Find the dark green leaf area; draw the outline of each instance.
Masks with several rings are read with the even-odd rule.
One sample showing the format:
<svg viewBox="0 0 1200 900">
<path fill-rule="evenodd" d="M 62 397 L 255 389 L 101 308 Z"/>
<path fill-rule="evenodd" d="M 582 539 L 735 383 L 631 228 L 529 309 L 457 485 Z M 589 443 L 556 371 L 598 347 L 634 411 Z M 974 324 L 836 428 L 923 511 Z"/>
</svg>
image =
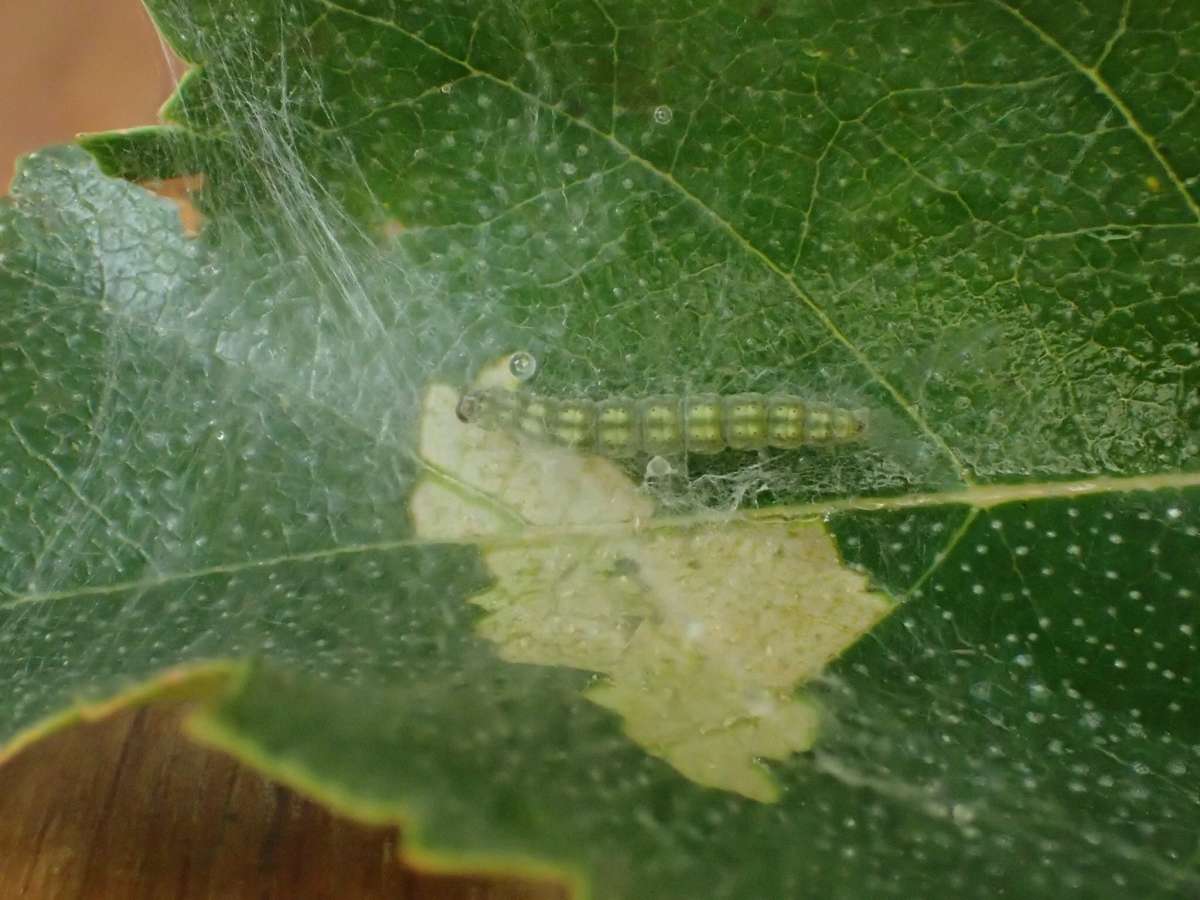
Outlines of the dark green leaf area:
<svg viewBox="0 0 1200 900">
<path fill-rule="evenodd" d="M 972 520 L 971 507 L 947 502 L 931 508 L 883 510 L 865 514 L 855 511 L 828 516 L 828 527 L 836 538 L 844 561 L 865 572 L 875 585 L 895 597 L 903 598 L 941 565 L 943 555 L 956 534 Z"/>
<path fill-rule="evenodd" d="M 916 673 L 937 646 L 989 660 L 1031 687 L 1066 685 L 1102 709 L 1133 711 L 1147 728 L 1200 739 L 1200 725 L 1186 713 L 1197 668 L 1195 557 L 1200 537 L 1195 526 L 1195 492 L 1160 492 L 1008 504 L 972 516 L 969 526 L 939 551 L 935 569 L 922 578 L 878 636 L 912 641 L 907 649 L 894 651 Z M 870 653 L 868 642 L 853 653 Z"/>
<path fill-rule="evenodd" d="M 1195 48 L 1200 45 L 1200 25 L 1188 4 L 1175 3 L 1130 7 L 1126 23 L 1100 67 L 1101 74 L 1143 119 L 1149 133 L 1156 136 L 1159 151 L 1170 164 L 1191 178 L 1200 169 L 1200 111 L 1194 103 L 1196 81 L 1200 74 Z M 1196 193 L 1194 180 L 1191 189 L 1194 197 Z"/>
<path fill-rule="evenodd" d="M 823 695 L 834 724 L 816 751 L 816 767 L 916 805 L 957 824 L 964 846 L 985 868 L 1006 867 L 997 848 L 1029 862 L 1025 874 L 1010 873 L 1031 896 L 1056 889 L 1087 891 L 1111 879 L 1116 893 L 1139 890 L 1166 897 L 1200 882 L 1189 864 L 1197 802 L 1189 787 L 1200 753 L 1200 718 L 1195 687 L 1200 676 L 1200 607 L 1196 602 L 1195 566 L 1200 536 L 1194 524 L 1200 495 L 1193 490 L 1007 504 L 978 514 L 889 620 L 839 660 L 828 675 Z"/>
<path fill-rule="evenodd" d="M 78 702 L 103 700 L 172 668 L 207 662 L 258 658 L 332 684 L 385 686 L 402 709 L 432 687 L 471 679 L 472 660 L 485 661 L 491 654 L 469 631 L 476 614 L 458 595 L 479 590 L 487 582 L 473 554 L 440 547 L 321 555 L 313 558 L 223 566 L 221 571 L 178 573 L 157 583 L 148 581 L 115 589 L 80 589 L 52 599 L 29 598 L 0 606 L 0 681 L 7 685 L 8 702 L 0 707 L 0 739 L 9 738 L 58 710 Z"/>
</svg>

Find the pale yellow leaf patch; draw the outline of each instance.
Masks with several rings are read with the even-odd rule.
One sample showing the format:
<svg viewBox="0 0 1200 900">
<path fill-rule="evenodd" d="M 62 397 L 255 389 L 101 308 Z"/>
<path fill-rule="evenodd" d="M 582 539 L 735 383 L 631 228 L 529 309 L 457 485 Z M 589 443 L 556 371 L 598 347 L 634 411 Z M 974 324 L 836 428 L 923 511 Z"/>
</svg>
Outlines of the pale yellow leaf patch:
<svg viewBox="0 0 1200 900">
<path fill-rule="evenodd" d="M 870 590 L 863 575 L 845 566 L 821 521 L 749 522 L 687 526 L 657 520 L 647 528 L 655 505 L 617 466 L 607 460 L 462 424 L 455 415 L 458 392 L 437 384 L 425 395 L 419 450 L 429 469 L 413 496 L 412 513 L 418 534 L 437 540 L 477 539 L 495 584 L 471 600 L 489 613 L 479 627 L 507 661 L 578 668 L 604 674 L 607 680 L 589 690 L 588 698 L 622 716 L 628 736 L 698 783 L 768 802 L 778 798 L 778 787 L 759 759 L 782 759 L 813 746 L 818 726 L 818 710 L 798 690 L 891 610 L 891 600 Z M 484 378 L 499 378 L 494 367 Z"/>
</svg>

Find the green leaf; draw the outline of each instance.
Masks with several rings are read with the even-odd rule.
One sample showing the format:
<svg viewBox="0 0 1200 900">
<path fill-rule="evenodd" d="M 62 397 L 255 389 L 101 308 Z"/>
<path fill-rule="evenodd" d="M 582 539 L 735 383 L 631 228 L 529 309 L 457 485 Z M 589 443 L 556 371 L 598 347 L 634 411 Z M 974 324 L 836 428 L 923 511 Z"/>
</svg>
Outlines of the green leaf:
<svg viewBox="0 0 1200 900">
<path fill-rule="evenodd" d="M 408 845 L 439 863 L 568 873 L 593 898 L 1192 895 L 1199 888 L 1194 772 L 1200 766 L 1200 15 L 1186 5 L 935 4 L 864 12 L 862 3 L 414 5 L 156 0 L 152 8 L 163 32 L 195 67 L 167 108 L 165 127 L 88 138 L 84 143 L 108 173 L 132 179 L 203 174 L 200 237 L 185 238 L 172 205 L 102 173 L 81 150 L 60 148 L 28 157 L 0 214 L 0 738 L 19 743 L 80 712 L 168 689 L 213 689 L 191 727 L 202 737 L 362 818 L 409 822 Z M 866 444 L 755 453 L 733 451 L 672 461 L 675 477 L 647 479 L 645 458 L 613 463 L 450 419 L 455 394 L 517 348 L 532 350 L 538 394 L 620 399 L 673 393 L 781 392 L 868 410 Z M 816 619 L 833 583 L 845 585 L 844 603 L 881 612 L 840 630 Z"/>
</svg>

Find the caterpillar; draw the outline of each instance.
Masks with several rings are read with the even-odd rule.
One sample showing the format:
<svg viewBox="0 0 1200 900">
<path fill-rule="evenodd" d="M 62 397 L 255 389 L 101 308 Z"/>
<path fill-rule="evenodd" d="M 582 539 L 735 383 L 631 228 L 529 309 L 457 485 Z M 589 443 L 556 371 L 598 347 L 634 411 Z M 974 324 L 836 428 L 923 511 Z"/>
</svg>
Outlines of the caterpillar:
<svg viewBox="0 0 1200 900">
<path fill-rule="evenodd" d="M 714 454 L 725 450 L 794 449 L 807 446 L 851 443 L 865 438 L 868 425 L 867 411 L 811 402 L 793 395 L 749 393 L 726 395 L 709 394 L 656 396 L 639 399 L 618 398 L 602 400 L 550 398 L 527 392 L 495 388 L 479 388 L 462 393 L 456 411 L 459 420 L 489 430 L 506 431 L 608 457 L 626 457 L 680 453 Z"/>
</svg>

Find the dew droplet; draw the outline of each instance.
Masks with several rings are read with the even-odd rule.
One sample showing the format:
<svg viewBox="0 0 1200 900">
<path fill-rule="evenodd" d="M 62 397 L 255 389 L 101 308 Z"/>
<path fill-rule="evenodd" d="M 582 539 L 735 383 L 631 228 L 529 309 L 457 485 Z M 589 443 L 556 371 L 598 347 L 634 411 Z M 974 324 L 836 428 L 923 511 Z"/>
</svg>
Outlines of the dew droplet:
<svg viewBox="0 0 1200 900">
<path fill-rule="evenodd" d="M 653 113 L 653 117 L 656 123 L 663 125 L 669 124 L 673 118 L 673 111 L 669 106 L 661 105 L 654 109 Z"/>
<path fill-rule="evenodd" d="M 670 474 L 674 470 L 668 460 L 661 456 L 655 455 L 648 460 L 645 470 L 645 474 L 647 478 L 656 478 L 665 476 Z"/>
<path fill-rule="evenodd" d="M 527 381 L 533 378 L 537 369 L 537 361 L 534 355 L 526 351 L 517 351 L 510 357 L 508 367 L 512 376 L 520 381 Z"/>
</svg>

